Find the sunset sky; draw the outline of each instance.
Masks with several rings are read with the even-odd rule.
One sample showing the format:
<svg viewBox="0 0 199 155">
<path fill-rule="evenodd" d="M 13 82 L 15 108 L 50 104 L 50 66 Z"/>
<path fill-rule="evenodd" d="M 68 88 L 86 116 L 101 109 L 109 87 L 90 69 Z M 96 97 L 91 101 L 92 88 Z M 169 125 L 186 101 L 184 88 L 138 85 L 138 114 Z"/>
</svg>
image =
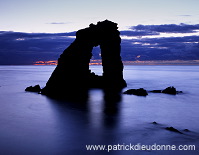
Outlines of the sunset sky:
<svg viewBox="0 0 199 155">
<path fill-rule="evenodd" d="M 4 64 L 32 64 L 37 61 L 47 61 L 56 60 L 63 51 L 66 48 L 72 43 L 75 37 L 75 31 L 89 26 L 90 23 L 95 23 L 107 19 L 117 23 L 121 34 L 122 42 L 121 44 L 122 48 L 121 55 L 124 60 L 129 61 L 174 60 L 199 60 L 199 4 L 199 0 L 83 0 L 75 0 L 71 1 L 65 0 L 0 0 L 0 8 L 1 12 L 0 17 L 0 65 Z M 100 59 L 100 53 L 99 49 L 93 49 L 93 59 Z"/>
</svg>

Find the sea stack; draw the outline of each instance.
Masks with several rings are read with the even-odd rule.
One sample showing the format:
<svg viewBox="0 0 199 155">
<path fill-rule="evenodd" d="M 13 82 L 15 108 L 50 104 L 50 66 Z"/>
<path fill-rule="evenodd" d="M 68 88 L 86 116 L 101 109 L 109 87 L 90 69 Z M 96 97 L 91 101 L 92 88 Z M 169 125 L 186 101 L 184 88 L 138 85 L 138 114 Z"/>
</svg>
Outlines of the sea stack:
<svg viewBox="0 0 199 155">
<path fill-rule="evenodd" d="M 99 22 L 95 25 L 91 23 L 88 28 L 82 29 L 76 32 L 76 38 L 72 44 L 67 48 L 63 52 L 60 56 L 58 60 L 58 64 L 51 76 L 47 82 L 45 87 L 41 91 L 41 93 L 50 96 L 68 96 L 73 95 L 82 94 L 82 91 L 86 91 L 90 88 L 100 88 L 110 90 L 120 90 L 126 86 L 126 82 L 123 78 L 123 65 L 120 54 L 121 50 L 121 45 L 120 47 L 121 40 L 119 31 L 116 23 L 107 20 Z M 96 75 L 89 70 L 89 63 L 92 56 L 92 51 L 93 47 L 100 45 L 101 52 L 103 71 L 103 75 L 101 76 Z"/>
</svg>

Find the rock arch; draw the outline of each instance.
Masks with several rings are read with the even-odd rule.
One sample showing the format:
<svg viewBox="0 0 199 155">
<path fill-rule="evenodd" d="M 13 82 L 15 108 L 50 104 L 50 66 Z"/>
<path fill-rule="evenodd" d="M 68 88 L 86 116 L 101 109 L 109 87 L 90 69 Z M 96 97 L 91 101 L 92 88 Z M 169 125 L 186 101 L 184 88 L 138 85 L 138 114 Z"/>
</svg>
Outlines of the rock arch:
<svg viewBox="0 0 199 155">
<path fill-rule="evenodd" d="M 58 60 L 58 64 L 45 86 L 40 93 L 51 96 L 60 95 L 65 95 L 69 92 L 75 93 L 80 90 L 86 90 L 90 88 L 96 88 L 120 90 L 126 86 L 126 82 L 123 78 L 123 65 L 120 54 L 121 49 L 120 45 L 121 41 L 120 34 L 117 27 L 116 23 L 107 20 L 99 22 L 95 25 L 91 23 L 88 28 L 82 29 L 76 32 L 76 38 L 72 44 L 66 49 L 63 52 Z M 89 70 L 89 63 L 92 56 L 92 51 L 93 47 L 100 45 L 101 52 L 103 71 L 103 75 L 101 76 L 96 75 Z"/>
</svg>

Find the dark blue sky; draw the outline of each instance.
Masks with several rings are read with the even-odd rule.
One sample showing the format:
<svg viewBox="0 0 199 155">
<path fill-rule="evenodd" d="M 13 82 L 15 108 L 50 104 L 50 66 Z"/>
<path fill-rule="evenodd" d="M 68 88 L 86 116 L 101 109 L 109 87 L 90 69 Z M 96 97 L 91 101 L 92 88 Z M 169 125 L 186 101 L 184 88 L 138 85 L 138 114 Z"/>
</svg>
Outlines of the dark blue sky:
<svg viewBox="0 0 199 155">
<path fill-rule="evenodd" d="M 199 28 L 199 24 L 192 25 L 182 24 L 169 24 L 165 25 L 143 25 L 131 26 L 129 30 L 120 31 L 122 39 L 122 50 L 121 54 L 123 60 L 133 61 L 138 60 L 144 61 L 149 60 L 199 60 L 199 34 L 198 36 Z M 65 33 L 30 33 L 6 31 L 0 31 L 0 65 L 17 65 L 32 64 L 36 61 L 42 61 L 57 60 L 59 56 L 63 51 L 66 48 L 72 43 L 75 38 L 75 32 Z M 96 47 L 93 51 L 93 59 L 99 59 L 100 49 Z"/>
</svg>

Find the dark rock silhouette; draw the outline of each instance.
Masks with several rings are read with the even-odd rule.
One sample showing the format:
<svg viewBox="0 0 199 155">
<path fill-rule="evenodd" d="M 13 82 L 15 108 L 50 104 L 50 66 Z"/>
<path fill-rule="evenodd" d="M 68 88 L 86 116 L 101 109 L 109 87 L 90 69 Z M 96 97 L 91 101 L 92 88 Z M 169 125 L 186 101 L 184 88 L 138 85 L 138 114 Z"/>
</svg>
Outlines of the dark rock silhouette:
<svg viewBox="0 0 199 155">
<path fill-rule="evenodd" d="M 172 127 L 166 127 L 165 129 L 170 131 L 175 132 L 182 134 L 183 134 L 183 133 L 176 129 Z"/>
<path fill-rule="evenodd" d="M 122 88 L 126 87 L 126 83 L 123 77 L 123 65 L 121 60 L 120 51 L 120 45 L 121 41 L 120 34 L 117 27 L 117 24 L 107 20 L 99 22 L 95 25 L 91 23 L 88 28 L 82 29 L 76 32 L 76 38 L 72 44 L 61 54 L 58 60 L 58 64 L 45 86 L 41 91 L 41 93 L 46 95 L 55 97 L 64 96 L 74 97 L 81 96 L 90 88 L 101 88 L 109 90 L 116 90 L 120 91 Z M 103 75 L 101 76 L 96 75 L 89 70 L 89 63 L 92 56 L 92 51 L 93 47 L 100 45 L 102 61 L 103 71 Z"/>
<path fill-rule="evenodd" d="M 134 94 L 132 95 L 143 96 L 147 96 L 148 94 L 146 90 L 142 88 L 138 89 L 130 89 L 124 92 L 123 94 L 127 94 L 131 95 Z"/>
<path fill-rule="evenodd" d="M 156 93 L 162 93 L 162 90 L 153 90 L 149 92 Z"/>
<path fill-rule="evenodd" d="M 191 131 L 189 129 L 185 129 L 182 131 L 189 132 Z"/>
<path fill-rule="evenodd" d="M 168 87 L 162 91 L 162 93 L 169 94 L 171 94 L 176 95 L 177 93 L 176 88 L 172 87 Z"/>
<path fill-rule="evenodd" d="M 177 91 L 175 87 L 171 86 L 173 87 L 167 87 L 166 89 L 162 90 L 153 90 L 148 92 L 157 93 L 162 93 L 174 95 L 181 93 L 183 92 L 181 91 Z"/>
<path fill-rule="evenodd" d="M 35 87 L 31 86 L 27 87 L 25 90 L 25 91 L 34 92 L 38 92 L 38 94 L 41 90 L 40 86 L 38 85 L 33 86 Z"/>
<path fill-rule="evenodd" d="M 151 123 L 157 125 L 158 123 L 154 121 L 154 122 Z"/>
<path fill-rule="evenodd" d="M 148 92 L 155 93 L 162 93 L 175 95 L 183 92 L 181 91 L 176 91 L 176 88 L 172 87 L 167 87 L 166 89 L 162 90 L 156 90 L 148 91 L 142 88 L 138 89 L 130 89 L 124 92 L 123 93 L 123 94 L 127 94 L 132 95 L 132 94 L 134 95 L 143 96 L 147 96 L 148 94 Z"/>
</svg>

